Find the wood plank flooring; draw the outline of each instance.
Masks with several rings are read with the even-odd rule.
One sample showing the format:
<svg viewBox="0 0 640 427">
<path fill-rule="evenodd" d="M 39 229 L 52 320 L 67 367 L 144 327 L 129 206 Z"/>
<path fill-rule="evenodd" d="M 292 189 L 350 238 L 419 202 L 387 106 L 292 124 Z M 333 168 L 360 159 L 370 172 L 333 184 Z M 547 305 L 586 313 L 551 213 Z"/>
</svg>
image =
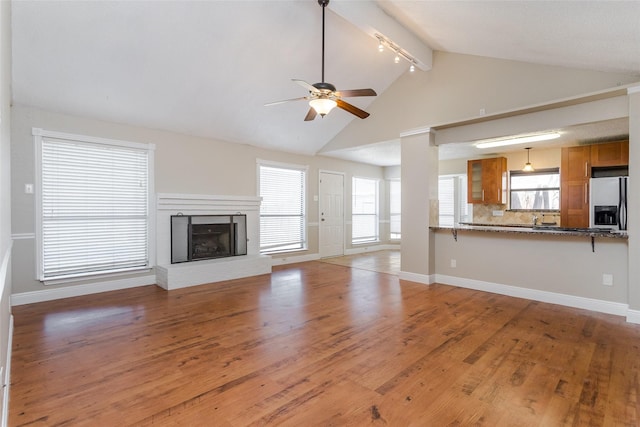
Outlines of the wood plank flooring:
<svg viewBox="0 0 640 427">
<path fill-rule="evenodd" d="M 126 425 L 303 426 L 640 426 L 640 326 L 625 323 L 624 318 L 437 284 L 431 286 L 401 281 L 395 275 L 321 262 L 310 262 L 274 268 L 274 274 L 167 292 L 154 286 L 15 307 L 9 426 Z"/>
</svg>

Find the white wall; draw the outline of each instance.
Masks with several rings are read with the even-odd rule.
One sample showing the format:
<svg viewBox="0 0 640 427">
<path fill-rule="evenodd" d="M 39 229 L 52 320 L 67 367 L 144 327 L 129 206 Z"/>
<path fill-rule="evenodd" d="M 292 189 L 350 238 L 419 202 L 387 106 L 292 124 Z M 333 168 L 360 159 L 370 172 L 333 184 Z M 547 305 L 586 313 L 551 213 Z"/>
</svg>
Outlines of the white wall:
<svg viewBox="0 0 640 427">
<path fill-rule="evenodd" d="M 184 135 L 169 132 L 100 121 L 88 118 L 71 116 L 24 106 L 13 106 L 12 111 L 12 202 L 14 246 L 13 269 L 13 294 L 43 290 L 44 286 L 35 280 L 34 219 L 34 196 L 23 192 L 24 184 L 35 182 L 34 145 L 31 133 L 33 127 L 84 135 L 155 144 L 155 190 L 159 193 L 172 193 L 241 196 L 257 196 L 256 159 L 309 166 L 307 204 L 309 249 L 297 255 L 318 255 L 318 202 L 313 201 L 313 196 L 318 194 L 319 169 L 345 173 L 346 195 L 345 211 L 347 222 L 345 229 L 345 248 L 351 248 L 349 219 L 351 214 L 351 177 L 356 176 L 384 179 L 384 168 L 345 161 L 322 156 L 307 156 L 260 149 L 248 145 L 236 144 Z M 381 207 L 386 205 L 386 192 L 383 185 L 381 193 Z M 88 280 L 75 285 L 93 282 Z"/>
<path fill-rule="evenodd" d="M 325 152 L 361 145 L 397 139 L 401 133 L 411 129 L 426 127 L 455 122 L 479 116 L 479 109 L 484 109 L 487 115 L 583 94 L 640 81 L 640 75 L 599 72 L 449 53 L 437 51 L 434 55 L 433 68 L 426 72 L 407 73 L 400 78 L 368 107 L 371 116 L 364 121 L 353 121 L 320 151 Z"/>
<path fill-rule="evenodd" d="M 594 253 L 588 236 L 563 236 L 535 235 L 472 231 L 459 231 L 455 241 L 450 230 L 434 232 L 436 244 L 435 270 L 440 279 L 446 277 L 443 283 L 464 283 L 464 279 L 491 284 L 496 284 L 616 303 L 627 304 L 628 273 L 627 240 L 615 238 L 596 238 Z M 602 286 L 603 274 L 612 274 L 614 278 L 613 286 Z M 456 260 L 456 268 L 452 267 L 451 260 Z"/>
<path fill-rule="evenodd" d="M 11 254 L 11 213 L 9 201 L 11 197 L 10 174 L 10 122 L 11 80 L 11 3 L 3 0 L 0 4 L 0 199 L 2 203 L 0 207 L 0 368 L 1 372 L 0 377 L 0 423 L 6 423 L 8 411 L 7 407 L 9 390 L 8 385 L 10 362 L 9 358 L 10 354 L 11 332 L 10 328 L 11 320 L 10 298 L 11 290 L 11 274 L 9 266 Z"/>
</svg>

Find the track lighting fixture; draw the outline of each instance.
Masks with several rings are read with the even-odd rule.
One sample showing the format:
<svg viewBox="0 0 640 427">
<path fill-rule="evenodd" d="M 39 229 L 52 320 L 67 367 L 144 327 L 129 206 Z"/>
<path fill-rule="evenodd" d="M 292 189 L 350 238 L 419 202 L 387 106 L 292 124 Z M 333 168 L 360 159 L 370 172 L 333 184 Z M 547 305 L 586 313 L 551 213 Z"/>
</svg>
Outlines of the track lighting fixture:
<svg viewBox="0 0 640 427">
<path fill-rule="evenodd" d="M 376 33 L 375 36 L 379 42 L 378 49 L 379 52 L 384 52 L 385 47 L 389 49 L 395 53 L 394 63 L 399 63 L 401 58 L 403 58 L 411 64 L 409 70 L 410 72 L 414 72 L 415 68 L 416 60 L 410 54 L 400 47 L 384 36 L 380 34 Z"/>
</svg>

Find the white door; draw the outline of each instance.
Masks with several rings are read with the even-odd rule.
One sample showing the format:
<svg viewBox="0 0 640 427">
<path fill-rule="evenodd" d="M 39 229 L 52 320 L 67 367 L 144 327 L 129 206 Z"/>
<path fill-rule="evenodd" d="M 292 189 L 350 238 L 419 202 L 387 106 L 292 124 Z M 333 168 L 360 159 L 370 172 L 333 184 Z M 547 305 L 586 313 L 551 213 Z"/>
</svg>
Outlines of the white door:
<svg viewBox="0 0 640 427">
<path fill-rule="evenodd" d="M 320 183 L 319 187 L 320 197 L 320 204 L 319 249 L 321 258 L 344 255 L 344 175 L 338 173 L 320 172 Z"/>
</svg>

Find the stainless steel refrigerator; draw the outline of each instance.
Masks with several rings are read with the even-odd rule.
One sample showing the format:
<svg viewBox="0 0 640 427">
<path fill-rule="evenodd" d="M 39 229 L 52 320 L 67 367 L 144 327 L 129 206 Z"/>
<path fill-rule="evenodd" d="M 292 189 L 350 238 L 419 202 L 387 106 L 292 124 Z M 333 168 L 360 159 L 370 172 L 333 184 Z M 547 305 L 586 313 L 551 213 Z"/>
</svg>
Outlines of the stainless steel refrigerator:
<svg viewBox="0 0 640 427">
<path fill-rule="evenodd" d="M 628 176 L 611 177 L 593 178 L 590 181 L 590 227 L 595 228 L 605 228 L 622 231 L 627 230 L 627 208 Z"/>
</svg>

